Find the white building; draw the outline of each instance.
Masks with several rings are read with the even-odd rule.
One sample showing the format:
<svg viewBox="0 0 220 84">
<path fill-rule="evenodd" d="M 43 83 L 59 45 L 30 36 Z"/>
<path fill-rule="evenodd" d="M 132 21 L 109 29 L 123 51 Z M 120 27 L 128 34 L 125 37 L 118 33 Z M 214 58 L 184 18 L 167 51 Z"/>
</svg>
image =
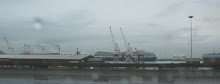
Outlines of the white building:
<svg viewBox="0 0 220 84">
<path fill-rule="evenodd" d="M 185 60 L 186 58 L 187 57 L 183 54 L 179 55 L 175 55 L 173 56 L 173 60 Z"/>
</svg>

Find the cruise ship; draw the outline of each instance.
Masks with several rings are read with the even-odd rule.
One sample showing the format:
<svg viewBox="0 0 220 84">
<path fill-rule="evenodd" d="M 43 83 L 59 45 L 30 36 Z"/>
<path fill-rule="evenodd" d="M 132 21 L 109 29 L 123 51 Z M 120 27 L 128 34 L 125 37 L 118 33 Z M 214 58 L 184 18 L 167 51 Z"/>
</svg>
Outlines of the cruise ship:
<svg viewBox="0 0 220 84">
<path fill-rule="evenodd" d="M 144 57 L 145 58 L 141 58 L 138 60 L 151 61 L 156 61 L 157 58 L 155 54 L 150 52 L 146 52 L 143 50 L 137 50 L 133 52 L 132 61 L 137 61 L 138 59 L 138 55 L 143 55 Z M 94 56 L 95 57 L 104 58 L 106 62 L 107 61 L 113 61 L 114 58 L 113 53 L 114 52 L 109 52 L 99 51 L 95 53 Z M 126 59 L 125 52 L 120 52 L 119 57 L 119 61 L 125 61 Z"/>
</svg>

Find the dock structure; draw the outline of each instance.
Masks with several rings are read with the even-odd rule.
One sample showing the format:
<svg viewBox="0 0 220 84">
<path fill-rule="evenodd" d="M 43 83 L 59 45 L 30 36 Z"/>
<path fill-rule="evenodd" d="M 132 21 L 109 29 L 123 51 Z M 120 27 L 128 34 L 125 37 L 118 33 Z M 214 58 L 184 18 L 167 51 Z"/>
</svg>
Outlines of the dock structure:
<svg viewBox="0 0 220 84">
<path fill-rule="evenodd" d="M 0 65 L 20 65 L 35 66 L 43 66 L 41 67 L 46 66 L 63 66 L 78 67 L 152 67 L 165 68 L 169 68 L 184 67 L 220 67 L 220 64 L 191 64 L 181 63 L 175 64 L 171 63 L 167 64 L 136 64 L 120 63 L 0 63 Z"/>
<path fill-rule="evenodd" d="M 220 69 L 220 63 L 217 62 L 213 63 L 200 63 L 200 59 L 196 60 L 196 63 L 187 63 L 187 61 L 186 59 L 186 63 L 159 63 L 161 64 L 155 63 L 141 63 L 141 59 L 139 62 L 135 63 L 136 62 L 124 63 L 105 63 L 105 62 L 104 58 L 94 58 L 93 56 L 89 55 L 73 54 L 75 55 L 69 54 L 63 54 L 65 55 L 54 53 L 56 54 L 43 54 L 45 55 L 37 54 L 11 55 L 6 55 L 4 54 L 0 55 L 0 68 L 18 68 L 21 66 L 26 66 L 34 68 L 39 67 L 39 68 L 43 68 L 62 67 L 66 68 L 70 67 L 85 68 L 93 67 L 98 68 L 122 68 L 129 68 L 131 69 L 136 68 L 155 67 L 161 69 L 169 69 L 182 68 L 180 67 L 187 68 L 197 68 L 202 67 L 206 68 L 207 67 L 211 67 L 216 69 Z M 141 57 L 140 55 L 140 57 L 139 60 Z"/>
</svg>

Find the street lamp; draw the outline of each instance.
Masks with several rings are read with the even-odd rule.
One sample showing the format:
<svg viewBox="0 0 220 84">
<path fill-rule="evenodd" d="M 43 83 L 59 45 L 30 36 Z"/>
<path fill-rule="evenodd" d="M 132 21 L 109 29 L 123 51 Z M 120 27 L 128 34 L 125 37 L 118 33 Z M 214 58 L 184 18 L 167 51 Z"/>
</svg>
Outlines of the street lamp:
<svg viewBox="0 0 220 84">
<path fill-rule="evenodd" d="M 191 33 L 191 64 L 192 62 L 192 20 L 193 16 L 188 16 L 190 19 Z"/>
</svg>

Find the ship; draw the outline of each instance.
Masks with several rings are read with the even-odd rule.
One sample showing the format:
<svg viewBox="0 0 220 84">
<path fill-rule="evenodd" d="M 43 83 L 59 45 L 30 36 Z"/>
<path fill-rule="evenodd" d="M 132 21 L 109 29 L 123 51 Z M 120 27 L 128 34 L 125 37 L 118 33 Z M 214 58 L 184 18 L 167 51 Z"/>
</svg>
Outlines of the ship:
<svg viewBox="0 0 220 84">
<path fill-rule="evenodd" d="M 139 60 L 142 61 L 156 61 L 157 57 L 155 54 L 156 53 L 147 52 L 143 50 L 136 50 L 133 52 L 132 61 L 138 61 L 138 56 L 140 56 L 140 55 L 144 57 L 140 57 Z M 107 61 L 113 61 L 114 59 L 113 52 L 109 52 L 99 51 L 97 52 L 93 55 L 93 56 L 97 58 L 104 58 L 106 62 Z M 119 61 L 126 61 L 126 57 L 125 54 L 127 53 L 123 52 L 120 52 L 119 55 Z"/>
<path fill-rule="evenodd" d="M 0 63 L 9 64 L 13 64 L 20 65 L 27 64 L 31 65 L 31 64 L 35 65 L 40 64 L 44 65 L 45 64 L 49 64 L 60 65 L 65 64 L 82 63 L 87 63 L 89 58 L 94 58 L 93 56 L 85 54 L 80 54 L 77 47 L 77 51 L 76 54 L 61 54 L 60 52 L 60 48 L 58 44 L 57 47 L 57 52 L 55 53 L 44 53 L 44 49 L 45 50 L 43 46 L 41 48 L 41 53 L 31 53 L 32 50 L 30 49 L 29 45 L 25 45 L 24 50 L 24 52 L 19 54 L 13 54 L 12 52 L 6 53 L 5 53 L 2 51 L 0 51 Z"/>
</svg>

